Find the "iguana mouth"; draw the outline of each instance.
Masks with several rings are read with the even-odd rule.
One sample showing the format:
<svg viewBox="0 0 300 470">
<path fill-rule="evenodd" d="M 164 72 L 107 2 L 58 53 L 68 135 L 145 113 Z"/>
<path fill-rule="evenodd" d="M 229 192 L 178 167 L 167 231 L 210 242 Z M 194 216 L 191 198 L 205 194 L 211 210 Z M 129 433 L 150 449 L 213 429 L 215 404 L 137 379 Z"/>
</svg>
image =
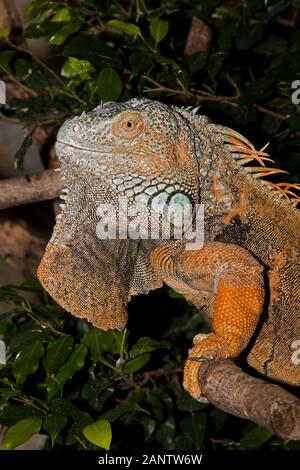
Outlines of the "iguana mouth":
<svg viewBox="0 0 300 470">
<path fill-rule="evenodd" d="M 91 160 L 97 159 L 99 167 L 103 166 L 103 169 L 106 169 L 106 165 L 105 168 L 103 162 L 101 166 L 101 157 L 103 157 L 110 160 L 115 153 L 111 148 L 106 148 L 104 147 L 98 150 L 81 147 L 71 144 L 56 140 L 56 151 L 58 156 L 61 161 L 66 163 L 70 165 L 79 166 L 88 168 L 90 164 Z"/>
<path fill-rule="evenodd" d="M 61 148 L 67 147 L 72 148 L 76 150 L 80 150 L 82 151 L 100 154 L 111 154 L 116 153 L 111 150 L 109 151 L 103 148 L 103 150 L 101 147 L 101 150 L 97 150 L 81 147 L 77 146 L 67 143 L 57 140 L 56 143 L 64 147 Z"/>
<path fill-rule="evenodd" d="M 55 144 L 59 146 L 58 149 L 62 151 L 66 148 L 74 149 L 78 151 L 82 151 L 88 153 L 94 153 L 98 155 L 122 155 L 126 156 L 131 155 L 135 155 L 143 157 L 157 157 L 157 154 L 155 152 L 139 150 L 138 149 L 115 146 L 114 147 L 110 146 L 103 146 L 98 150 L 93 149 L 89 148 L 80 147 L 72 144 L 67 143 L 57 140 Z M 59 156 L 60 156 L 60 152 L 57 152 Z M 65 158 L 65 153 L 62 157 Z"/>
</svg>

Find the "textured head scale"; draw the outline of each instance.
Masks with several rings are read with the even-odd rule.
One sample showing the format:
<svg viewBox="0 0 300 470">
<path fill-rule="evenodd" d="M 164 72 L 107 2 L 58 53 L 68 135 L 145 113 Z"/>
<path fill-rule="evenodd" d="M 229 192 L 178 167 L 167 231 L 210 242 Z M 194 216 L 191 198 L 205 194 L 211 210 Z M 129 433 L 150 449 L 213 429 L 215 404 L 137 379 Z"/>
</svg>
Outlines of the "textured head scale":
<svg viewBox="0 0 300 470">
<path fill-rule="evenodd" d="M 127 197 L 130 203 L 134 202 L 160 210 L 167 204 L 172 204 L 173 200 L 185 203 L 196 203 L 198 199 L 198 166 L 195 156 L 194 141 L 191 137 L 191 132 L 188 120 L 173 109 L 161 103 L 145 99 L 133 99 L 124 103 L 109 102 L 99 106 L 89 113 L 78 116 L 67 122 L 62 126 L 58 134 L 56 148 L 63 167 L 76 167 L 82 169 L 81 178 L 88 177 L 98 178 L 115 193 Z"/>
</svg>

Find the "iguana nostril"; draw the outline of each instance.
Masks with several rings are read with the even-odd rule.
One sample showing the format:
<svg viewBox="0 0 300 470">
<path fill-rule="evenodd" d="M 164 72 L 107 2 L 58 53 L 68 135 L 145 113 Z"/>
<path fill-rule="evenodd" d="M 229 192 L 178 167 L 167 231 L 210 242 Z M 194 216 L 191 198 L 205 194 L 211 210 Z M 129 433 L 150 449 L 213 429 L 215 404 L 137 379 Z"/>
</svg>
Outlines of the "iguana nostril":
<svg viewBox="0 0 300 470">
<path fill-rule="evenodd" d="M 74 128 L 72 128 L 75 133 L 77 133 L 81 130 L 81 126 L 77 123 L 72 127 Z"/>
</svg>

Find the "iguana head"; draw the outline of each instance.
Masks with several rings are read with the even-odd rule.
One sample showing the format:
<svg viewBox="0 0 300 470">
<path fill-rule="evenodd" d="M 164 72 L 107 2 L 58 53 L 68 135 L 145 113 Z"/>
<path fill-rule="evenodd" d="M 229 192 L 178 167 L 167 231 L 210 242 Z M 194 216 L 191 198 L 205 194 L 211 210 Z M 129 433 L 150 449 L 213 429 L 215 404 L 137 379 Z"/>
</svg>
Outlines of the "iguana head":
<svg viewBox="0 0 300 470">
<path fill-rule="evenodd" d="M 149 207 L 157 212 L 161 212 L 174 204 L 195 204 L 198 200 L 198 166 L 195 154 L 195 143 L 188 120 L 173 109 L 161 103 L 145 99 L 133 99 L 123 103 L 108 102 L 97 107 L 92 111 L 75 117 L 64 124 L 58 132 L 56 150 L 66 174 L 71 166 L 81 172 L 81 178 L 97 180 L 115 195 L 127 196 L 129 204 L 136 203 Z"/>
<path fill-rule="evenodd" d="M 132 295 L 147 292 L 162 285 L 162 281 L 150 262 L 151 240 L 117 239 L 102 239 L 96 236 L 97 208 L 102 203 L 117 204 L 118 196 L 126 197 L 129 207 L 142 207 L 147 217 L 152 210 L 160 214 L 174 205 L 194 205 L 198 200 L 198 162 L 196 156 L 194 132 L 188 117 L 176 110 L 158 102 L 144 99 L 135 99 L 122 103 L 104 103 L 92 111 L 75 117 L 64 124 L 58 132 L 56 150 L 60 160 L 65 187 L 62 196 L 64 200 L 54 231 L 38 270 L 39 278 L 45 288 L 57 302 L 74 315 L 87 318 L 96 326 L 105 329 L 123 329 L 127 320 L 127 303 Z"/>
</svg>

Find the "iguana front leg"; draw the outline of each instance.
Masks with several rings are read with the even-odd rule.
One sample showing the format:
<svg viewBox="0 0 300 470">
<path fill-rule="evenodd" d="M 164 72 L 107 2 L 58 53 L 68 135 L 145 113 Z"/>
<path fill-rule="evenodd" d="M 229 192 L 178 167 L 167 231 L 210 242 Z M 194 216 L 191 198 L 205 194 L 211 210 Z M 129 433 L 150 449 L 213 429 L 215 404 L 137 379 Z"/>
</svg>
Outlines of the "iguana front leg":
<svg viewBox="0 0 300 470">
<path fill-rule="evenodd" d="M 197 335 L 194 339 L 194 345 L 190 350 L 184 369 L 184 376 L 183 387 L 196 399 L 200 399 L 201 391 L 199 383 L 199 375 L 203 361 L 237 356 L 244 350 L 253 334 L 262 311 L 264 300 L 264 284 L 261 272 L 263 268 L 248 251 L 236 245 L 213 242 L 205 245 L 201 250 L 185 251 L 173 256 L 171 250 L 166 247 L 161 247 L 154 252 L 153 259 L 156 265 L 160 267 L 163 279 L 169 286 L 174 288 L 198 306 L 204 290 L 212 290 L 215 295 L 214 300 L 210 314 L 212 322 L 212 332 L 203 339 L 203 335 Z"/>
</svg>

